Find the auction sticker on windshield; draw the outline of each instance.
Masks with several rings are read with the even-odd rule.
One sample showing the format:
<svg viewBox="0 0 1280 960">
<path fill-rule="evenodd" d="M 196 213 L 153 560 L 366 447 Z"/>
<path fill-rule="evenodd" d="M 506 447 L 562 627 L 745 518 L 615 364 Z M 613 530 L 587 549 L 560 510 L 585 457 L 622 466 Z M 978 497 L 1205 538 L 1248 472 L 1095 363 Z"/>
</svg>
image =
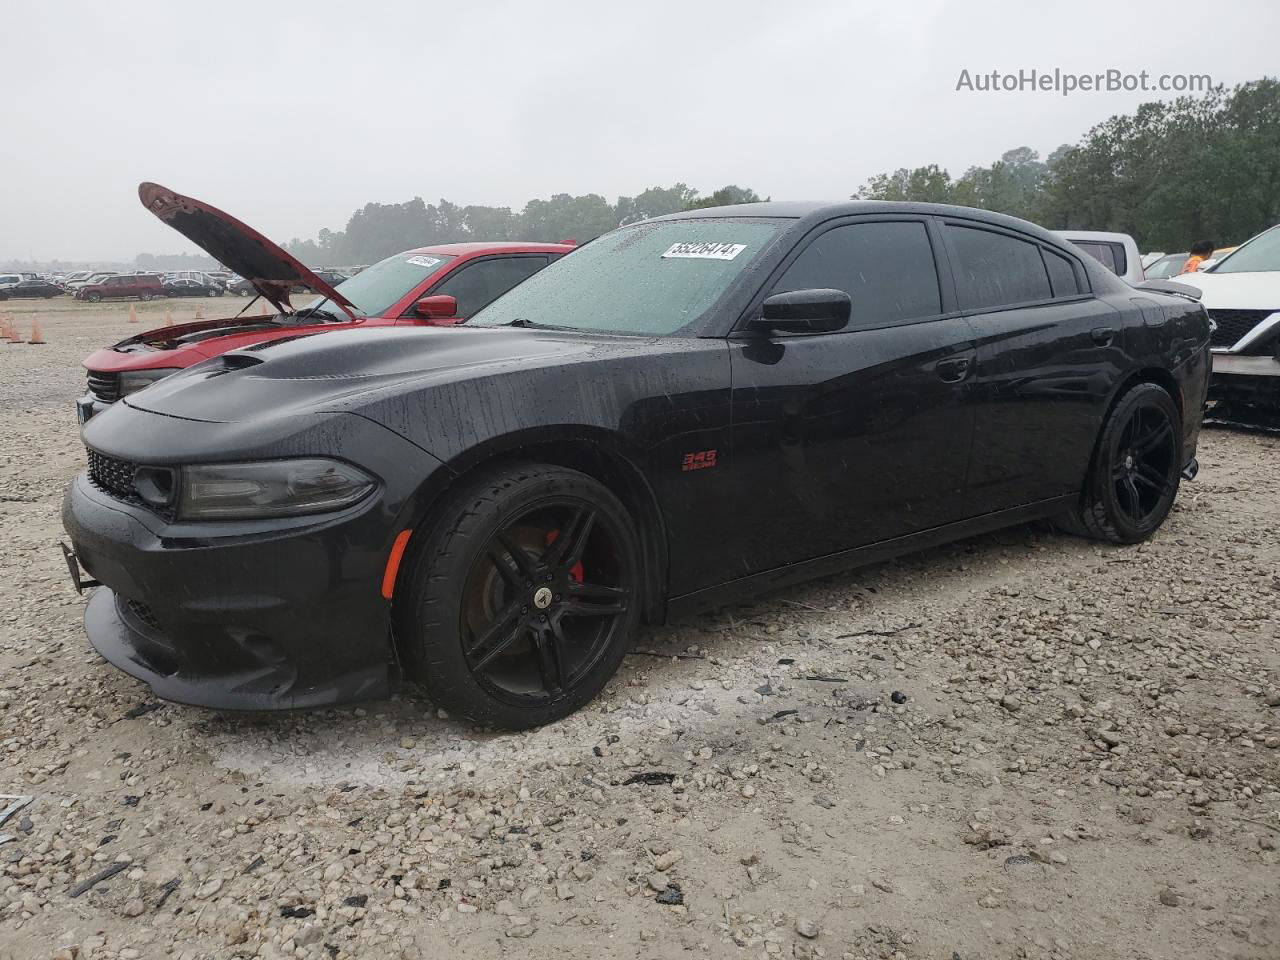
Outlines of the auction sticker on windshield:
<svg viewBox="0 0 1280 960">
<path fill-rule="evenodd" d="M 419 255 L 407 258 L 406 262 L 412 264 L 424 267 L 432 267 L 442 262 L 440 258 Z"/>
<path fill-rule="evenodd" d="M 715 242 L 679 242 L 674 244 L 662 254 L 662 259 L 671 259 L 675 258 L 694 259 L 733 260 L 745 249 L 746 244 Z"/>
</svg>

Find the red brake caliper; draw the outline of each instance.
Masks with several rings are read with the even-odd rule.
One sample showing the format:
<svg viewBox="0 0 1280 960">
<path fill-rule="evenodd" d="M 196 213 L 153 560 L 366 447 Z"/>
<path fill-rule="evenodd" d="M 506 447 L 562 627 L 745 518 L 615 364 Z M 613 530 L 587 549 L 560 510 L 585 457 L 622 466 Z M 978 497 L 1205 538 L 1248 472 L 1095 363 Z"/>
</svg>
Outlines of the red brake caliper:
<svg viewBox="0 0 1280 960">
<path fill-rule="evenodd" d="M 583 582 L 584 571 L 582 562 L 580 561 L 569 570 L 571 579 L 579 583 Z M 556 540 L 560 533 L 559 528 L 546 533 L 546 545 L 549 546 Z"/>
</svg>

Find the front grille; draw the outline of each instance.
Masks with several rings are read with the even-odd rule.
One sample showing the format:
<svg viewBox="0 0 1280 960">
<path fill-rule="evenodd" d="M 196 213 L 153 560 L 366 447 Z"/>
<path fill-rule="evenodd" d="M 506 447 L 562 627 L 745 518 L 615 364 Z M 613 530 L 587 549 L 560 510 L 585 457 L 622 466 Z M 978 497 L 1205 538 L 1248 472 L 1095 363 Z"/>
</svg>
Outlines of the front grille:
<svg viewBox="0 0 1280 960">
<path fill-rule="evenodd" d="M 167 520 L 173 520 L 175 515 L 172 507 L 161 508 L 147 502 L 139 495 L 135 485 L 135 474 L 139 466 L 132 462 L 108 456 L 87 447 L 88 477 L 92 485 L 99 490 L 118 500 L 151 510 Z"/>
<path fill-rule="evenodd" d="M 120 375 L 116 373 L 109 373 L 94 371 L 89 371 L 87 379 L 89 391 L 99 400 L 106 403 L 112 403 L 120 399 Z"/>
<path fill-rule="evenodd" d="M 1233 346 L 1260 323 L 1274 312 L 1274 310 L 1210 310 L 1209 315 L 1218 327 L 1211 334 L 1211 347 L 1229 348 Z"/>
</svg>

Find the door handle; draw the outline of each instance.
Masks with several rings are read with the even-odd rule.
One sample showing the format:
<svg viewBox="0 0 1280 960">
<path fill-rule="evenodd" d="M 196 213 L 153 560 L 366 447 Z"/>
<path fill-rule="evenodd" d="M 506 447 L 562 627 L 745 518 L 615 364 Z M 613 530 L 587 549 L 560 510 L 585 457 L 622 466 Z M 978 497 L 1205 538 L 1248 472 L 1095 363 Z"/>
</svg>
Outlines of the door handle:
<svg viewBox="0 0 1280 960">
<path fill-rule="evenodd" d="M 1096 327 L 1091 332 L 1091 337 L 1094 343 L 1101 346 L 1106 346 L 1111 344 L 1117 331 L 1115 327 Z"/>
<path fill-rule="evenodd" d="M 953 383 L 962 381 L 968 374 L 971 364 L 971 357 L 954 357 L 939 361 L 935 368 L 939 376 L 944 382 Z"/>
</svg>

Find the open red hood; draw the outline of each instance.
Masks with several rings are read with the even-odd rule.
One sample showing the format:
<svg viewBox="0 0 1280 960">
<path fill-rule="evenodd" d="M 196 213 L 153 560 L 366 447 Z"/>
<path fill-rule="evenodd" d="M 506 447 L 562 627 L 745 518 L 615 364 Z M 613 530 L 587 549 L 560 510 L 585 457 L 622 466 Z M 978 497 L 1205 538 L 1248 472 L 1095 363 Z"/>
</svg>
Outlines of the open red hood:
<svg viewBox="0 0 1280 960">
<path fill-rule="evenodd" d="M 250 282 L 259 294 L 283 312 L 290 312 L 289 293 L 292 286 L 303 286 L 341 305 L 354 320 L 355 315 L 348 300 L 294 257 L 264 236 L 230 215 L 206 203 L 180 194 L 154 183 L 146 182 L 139 185 L 140 201 L 149 211 L 211 255 L 223 265 Z"/>
</svg>

